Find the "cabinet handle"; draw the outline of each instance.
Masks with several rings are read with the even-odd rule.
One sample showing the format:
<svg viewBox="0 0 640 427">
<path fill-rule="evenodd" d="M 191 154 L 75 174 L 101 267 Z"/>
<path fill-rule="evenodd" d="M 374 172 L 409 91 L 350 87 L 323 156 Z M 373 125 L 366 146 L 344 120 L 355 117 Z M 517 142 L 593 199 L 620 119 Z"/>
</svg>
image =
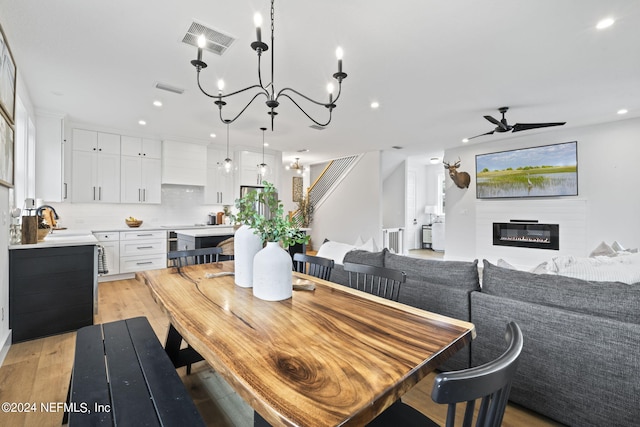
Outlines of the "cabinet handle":
<svg viewBox="0 0 640 427">
<path fill-rule="evenodd" d="M 95 202 L 96 198 L 96 188 L 94 185 L 93 190 L 93 199 Z"/>
<path fill-rule="evenodd" d="M 153 234 L 152 233 L 148 233 L 146 234 L 138 234 L 135 236 L 140 237 L 153 236 Z"/>
<path fill-rule="evenodd" d="M 67 199 L 68 197 L 68 187 L 66 182 L 62 185 L 64 185 L 64 194 L 63 199 Z"/>
<path fill-rule="evenodd" d="M 151 261 L 147 261 L 149 262 L 137 262 L 136 265 L 144 265 L 153 264 L 153 262 Z"/>
<path fill-rule="evenodd" d="M 141 190 L 139 187 L 138 192 L 138 199 L 140 203 L 141 200 Z"/>
<path fill-rule="evenodd" d="M 146 189 L 143 189 L 143 200 L 144 202 L 148 201 L 146 199 Z"/>
<path fill-rule="evenodd" d="M 100 202 L 102 200 L 101 195 L 101 186 L 99 186 L 98 189 L 99 198 Z"/>
<path fill-rule="evenodd" d="M 153 246 L 138 246 L 137 249 L 153 249 Z"/>
</svg>

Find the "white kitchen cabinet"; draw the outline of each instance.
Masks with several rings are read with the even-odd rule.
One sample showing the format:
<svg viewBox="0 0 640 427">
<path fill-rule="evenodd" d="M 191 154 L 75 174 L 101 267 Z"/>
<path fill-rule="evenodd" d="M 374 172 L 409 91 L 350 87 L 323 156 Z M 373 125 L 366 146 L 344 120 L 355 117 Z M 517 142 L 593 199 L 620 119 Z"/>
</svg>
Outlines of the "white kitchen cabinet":
<svg viewBox="0 0 640 427">
<path fill-rule="evenodd" d="M 72 177 L 72 201 L 76 203 L 88 203 L 93 202 L 120 203 L 120 135 L 74 129 L 73 134 Z"/>
<path fill-rule="evenodd" d="M 264 157 L 264 161 L 268 166 L 268 173 L 264 176 L 258 174 L 258 164 L 263 164 L 263 157 L 262 152 L 258 153 L 249 151 L 242 151 L 239 156 L 240 160 L 239 185 L 257 186 L 261 186 L 263 181 L 267 181 L 276 184 L 275 174 L 277 167 L 281 167 L 281 165 L 276 165 L 276 159 L 274 155 L 265 153 Z"/>
<path fill-rule="evenodd" d="M 106 266 L 108 270 L 108 274 L 103 274 L 99 277 L 104 277 L 116 275 L 120 273 L 120 257 L 119 236 L 119 232 L 95 232 L 94 235 L 104 249 L 106 262 Z"/>
<path fill-rule="evenodd" d="M 162 184 L 169 184 L 205 186 L 207 182 L 207 147 L 204 145 L 189 143 L 170 141 L 163 141 L 162 146 Z"/>
<path fill-rule="evenodd" d="M 161 141 L 127 136 L 122 135 L 121 138 L 121 156 L 136 156 L 148 158 L 161 159 L 162 153 L 162 145 Z"/>
<path fill-rule="evenodd" d="M 207 151 L 207 183 L 205 187 L 204 198 L 205 204 L 211 204 L 234 205 L 234 172 L 233 168 L 229 173 L 224 170 L 224 161 L 226 158 L 226 151 L 209 147 Z"/>
<path fill-rule="evenodd" d="M 65 117 L 59 114 L 38 112 L 36 118 L 35 183 L 35 190 L 36 198 L 49 202 L 65 202 L 68 197 L 68 183 L 65 178 L 65 153 L 68 148 L 65 139 Z"/>
<path fill-rule="evenodd" d="M 161 203 L 161 160 L 156 158 L 149 158 L 138 156 L 121 156 L 121 203 Z"/>
<path fill-rule="evenodd" d="M 120 232 L 120 273 L 130 273 L 147 270 L 166 268 L 167 263 L 166 258 L 167 247 L 166 238 L 166 231 L 162 230 L 150 231 L 134 231 Z"/>
</svg>

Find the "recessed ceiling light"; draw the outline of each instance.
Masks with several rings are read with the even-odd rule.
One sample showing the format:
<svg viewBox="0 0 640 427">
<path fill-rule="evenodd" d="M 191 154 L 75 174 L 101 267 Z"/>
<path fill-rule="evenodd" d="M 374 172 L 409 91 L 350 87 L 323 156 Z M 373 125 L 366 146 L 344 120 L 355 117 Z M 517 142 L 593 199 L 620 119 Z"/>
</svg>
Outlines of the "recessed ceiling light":
<svg viewBox="0 0 640 427">
<path fill-rule="evenodd" d="M 617 111 L 618 116 L 619 115 L 623 115 L 628 113 L 628 110 L 626 109 L 621 109 Z"/>
<path fill-rule="evenodd" d="M 463 141 L 461 142 L 465 143 L 469 142 L 469 139 L 467 138 L 465 138 L 461 140 Z"/>
<path fill-rule="evenodd" d="M 379 103 L 375 101 L 370 104 L 370 105 L 372 109 L 376 109 L 379 108 Z"/>
<path fill-rule="evenodd" d="M 210 136 L 212 138 L 216 138 L 216 134 L 215 133 L 211 133 Z"/>
<path fill-rule="evenodd" d="M 161 107 L 163 105 L 161 101 L 157 100 L 155 100 L 154 102 L 153 100 L 153 105 L 157 107 Z"/>
<path fill-rule="evenodd" d="M 612 18 L 606 18 L 599 21 L 596 26 L 597 29 L 600 30 L 610 27 L 615 23 L 615 20 Z"/>
<path fill-rule="evenodd" d="M 266 147 L 270 146 L 269 145 L 269 143 L 265 142 L 263 145 Z"/>
<path fill-rule="evenodd" d="M 143 126 L 147 124 L 145 120 L 140 120 L 138 121 L 139 125 L 143 125 Z"/>
</svg>

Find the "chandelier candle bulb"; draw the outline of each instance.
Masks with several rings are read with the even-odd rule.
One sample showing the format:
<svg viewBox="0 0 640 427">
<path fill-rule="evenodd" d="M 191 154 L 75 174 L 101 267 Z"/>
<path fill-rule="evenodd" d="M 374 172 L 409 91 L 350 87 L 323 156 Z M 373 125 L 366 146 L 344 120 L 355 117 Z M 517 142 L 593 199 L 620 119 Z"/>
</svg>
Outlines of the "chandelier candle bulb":
<svg viewBox="0 0 640 427">
<path fill-rule="evenodd" d="M 197 41 L 198 46 L 197 55 L 197 59 L 198 61 L 202 61 L 202 57 L 203 49 L 206 45 L 206 39 L 204 35 L 203 34 L 198 37 L 198 43 Z"/>
<path fill-rule="evenodd" d="M 258 13 L 257 12 L 254 16 L 254 23 L 256 27 L 256 34 L 257 40 L 260 44 L 262 42 L 261 35 L 262 16 Z"/>
</svg>

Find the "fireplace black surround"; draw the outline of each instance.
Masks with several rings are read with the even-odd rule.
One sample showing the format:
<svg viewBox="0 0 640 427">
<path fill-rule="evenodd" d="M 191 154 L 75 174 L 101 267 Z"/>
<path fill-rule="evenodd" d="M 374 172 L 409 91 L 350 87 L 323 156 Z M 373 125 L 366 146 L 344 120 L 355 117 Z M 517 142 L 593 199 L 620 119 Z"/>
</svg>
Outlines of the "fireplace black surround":
<svg viewBox="0 0 640 427">
<path fill-rule="evenodd" d="M 506 246 L 554 250 L 559 250 L 559 224 L 540 224 L 536 221 L 525 221 L 513 220 L 508 223 L 493 223 L 493 245 Z"/>
</svg>

